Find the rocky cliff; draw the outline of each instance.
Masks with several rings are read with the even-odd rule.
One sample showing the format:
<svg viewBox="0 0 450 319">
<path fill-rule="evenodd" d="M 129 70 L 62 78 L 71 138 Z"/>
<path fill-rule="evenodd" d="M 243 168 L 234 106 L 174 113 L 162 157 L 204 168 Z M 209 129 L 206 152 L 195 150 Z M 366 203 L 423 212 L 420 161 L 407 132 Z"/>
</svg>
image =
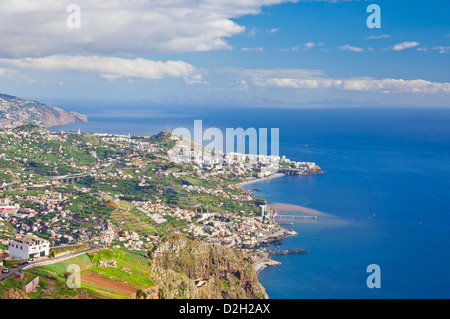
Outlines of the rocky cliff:
<svg viewBox="0 0 450 319">
<path fill-rule="evenodd" d="M 0 297 L 0 299 L 30 299 L 28 295 L 22 290 L 18 288 L 12 287 L 14 288 L 7 288 L 5 289 Z"/>
<path fill-rule="evenodd" d="M 165 238 L 154 250 L 151 255 L 154 276 L 159 285 L 159 298 L 212 298 L 216 299 L 243 298 L 263 299 L 268 297 L 258 280 L 252 259 L 247 256 L 241 251 L 219 245 L 205 243 L 188 236 L 174 234 Z"/>
<path fill-rule="evenodd" d="M 87 116 L 74 112 L 67 112 L 59 108 L 47 104 L 43 104 L 35 101 L 29 101 L 8 95 L 0 94 L 0 129 L 12 128 L 26 124 L 38 125 L 44 127 L 48 127 L 68 124 L 74 122 L 87 122 Z"/>
</svg>

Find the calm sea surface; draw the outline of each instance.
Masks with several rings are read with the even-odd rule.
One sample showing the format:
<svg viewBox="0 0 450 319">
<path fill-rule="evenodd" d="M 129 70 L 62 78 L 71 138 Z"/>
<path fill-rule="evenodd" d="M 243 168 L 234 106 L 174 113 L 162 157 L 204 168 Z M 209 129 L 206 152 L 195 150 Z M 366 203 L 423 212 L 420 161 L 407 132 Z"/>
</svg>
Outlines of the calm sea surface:
<svg viewBox="0 0 450 319">
<path fill-rule="evenodd" d="M 72 124 L 51 129 L 58 130 L 141 135 L 152 135 L 162 130 L 172 130 L 178 127 L 192 128 L 194 119 L 203 120 L 203 127 L 234 128 L 280 128 L 280 153 L 294 160 L 315 162 L 327 172 L 323 175 L 284 177 L 246 186 L 259 189 L 258 195 L 267 199 L 269 203 L 286 203 L 307 207 L 322 212 L 316 222 L 295 219 L 291 228 L 298 232 L 299 236 L 287 238 L 281 248 L 301 248 L 309 250 L 308 254 L 273 256 L 283 265 L 264 269 L 258 276 L 270 298 L 450 298 L 450 109 L 387 108 L 302 110 L 210 107 L 159 107 L 142 104 L 131 105 L 72 102 L 61 106 L 89 115 L 89 122 Z M 381 270 L 381 288 L 369 289 L 365 283 L 369 274 L 365 271 L 369 264 L 378 264 Z M 299 212 L 284 212 L 291 215 Z"/>
</svg>

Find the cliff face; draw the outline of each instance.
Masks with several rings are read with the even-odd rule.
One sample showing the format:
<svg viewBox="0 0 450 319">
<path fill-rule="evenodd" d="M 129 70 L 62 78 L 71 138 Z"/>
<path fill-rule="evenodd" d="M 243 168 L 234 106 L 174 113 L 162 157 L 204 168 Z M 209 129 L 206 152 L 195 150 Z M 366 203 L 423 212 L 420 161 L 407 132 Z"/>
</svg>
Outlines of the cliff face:
<svg viewBox="0 0 450 319">
<path fill-rule="evenodd" d="M 2 296 L 0 296 L 0 299 L 30 299 L 28 295 L 22 290 L 17 288 L 8 288 L 6 289 L 5 289 Z"/>
<path fill-rule="evenodd" d="M 31 124 L 46 127 L 68 124 L 74 122 L 87 122 L 87 116 L 74 112 L 68 112 L 56 107 L 34 101 L 28 101 L 12 96 L 0 94 L 0 129 L 11 128 L 27 124 Z"/>
<path fill-rule="evenodd" d="M 268 298 L 263 287 L 259 282 L 251 258 L 245 256 L 243 252 L 219 245 L 208 244 L 187 236 L 179 235 L 171 235 L 164 239 L 152 254 L 152 259 L 154 275 L 159 285 L 159 298 L 212 298 L 216 299 L 243 298 L 263 299 Z"/>
<path fill-rule="evenodd" d="M 65 125 L 74 122 L 87 122 L 87 116 L 72 111 L 68 112 L 56 107 L 44 106 L 38 112 L 40 115 L 40 119 L 44 127 L 48 127 L 60 125 Z"/>
</svg>

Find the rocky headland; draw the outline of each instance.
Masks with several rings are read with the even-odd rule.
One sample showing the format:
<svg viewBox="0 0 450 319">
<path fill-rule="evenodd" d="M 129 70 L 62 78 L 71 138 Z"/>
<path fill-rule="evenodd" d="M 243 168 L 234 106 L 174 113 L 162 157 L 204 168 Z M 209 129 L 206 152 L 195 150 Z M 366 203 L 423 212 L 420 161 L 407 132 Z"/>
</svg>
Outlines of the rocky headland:
<svg viewBox="0 0 450 319">
<path fill-rule="evenodd" d="M 26 100 L 13 96 L 2 94 L 0 94 L 0 129 L 9 129 L 28 124 L 36 125 L 47 128 L 52 126 L 65 125 L 74 122 L 87 122 L 87 116 L 74 112 L 68 112 L 53 106 L 35 101 Z"/>
</svg>

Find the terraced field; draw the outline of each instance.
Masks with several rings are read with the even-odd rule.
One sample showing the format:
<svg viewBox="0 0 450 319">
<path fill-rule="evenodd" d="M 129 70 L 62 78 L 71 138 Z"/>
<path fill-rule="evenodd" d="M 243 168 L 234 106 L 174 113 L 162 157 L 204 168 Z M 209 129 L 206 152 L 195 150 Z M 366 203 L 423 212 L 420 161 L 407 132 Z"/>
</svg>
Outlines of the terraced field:
<svg viewBox="0 0 450 319">
<path fill-rule="evenodd" d="M 69 265 L 75 264 L 79 266 L 81 270 L 86 269 L 93 266 L 93 263 L 90 257 L 86 253 L 81 255 L 73 258 L 67 259 L 57 263 L 46 265 L 41 266 L 34 268 L 33 272 L 38 272 L 42 274 L 48 274 L 56 278 L 63 279 Z"/>
<path fill-rule="evenodd" d="M 99 274 L 89 271 L 81 274 L 81 280 L 89 283 L 100 288 L 131 297 L 135 295 L 138 290 L 137 288 L 131 286 L 114 280 Z"/>
<path fill-rule="evenodd" d="M 98 260 L 111 261 L 115 261 L 116 265 L 115 267 L 99 267 L 95 266 L 88 269 L 89 271 L 94 272 L 120 282 L 142 289 L 154 286 L 155 284 L 152 279 L 151 273 L 152 271 L 149 261 L 144 252 L 121 249 L 106 249 L 92 255 L 95 264 Z"/>
<path fill-rule="evenodd" d="M 109 248 L 93 253 L 85 254 L 53 264 L 40 266 L 29 270 L 36 275 L 55 279 L 64 286 L 67 278 L 67 267 L 72 264 L 78 265 L 81 271 L 82 289 L 86 289 L 90 294 L 94 294 L 108 298 L 120 298 L 133 297 L 137 290 L 144 289 L 155 286 L 156 284 L 152 275 L 152 268 L 147 257 L 145 251 L 136 251 L 123 249 Z M 111 266 L 100 266 L 100 261 L 109 261 Z"/>
<path fill-rule="evenodd" d="M 118 209 L 114 210 L 111 214 L 111 219 L 114 223 L 127 230 L 136 232 L 141 235 L 157 235 L 162 236 L 167 235 L 173 232 L 178 229 L 182 229 L 185 225 L 185 222 L 169 216 L 163 216 L 169 221 L 161 224 L 158 224 L 152 219 L 144 214 L 144 213 L 133 207 L 132 209 Z"/>
<path fill-rule="evenodd" d="M 127 210 L 123 210 L 117 209 L 111 214 L 111 218 L 113 222 L 119 225 L 120 227 L 125 228 L 129 231 L 134 231 L 140 234 L 155 234 L 156 229 L 150 225 L 150 218 L 144 215 L 140 216 L 138 214 L 134 214 Z"/>
</svg>

